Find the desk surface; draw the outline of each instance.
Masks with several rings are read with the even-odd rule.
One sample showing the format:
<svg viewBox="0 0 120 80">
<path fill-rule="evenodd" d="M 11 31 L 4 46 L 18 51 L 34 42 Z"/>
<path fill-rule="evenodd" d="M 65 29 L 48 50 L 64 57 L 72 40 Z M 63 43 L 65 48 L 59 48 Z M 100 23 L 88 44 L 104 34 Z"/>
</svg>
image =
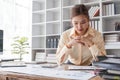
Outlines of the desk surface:
<svg viewBox="0 0 120 80">
<path fill-rule="evenodd" d="M 95 77 L 93 76 L 95 76 L 93 72 L 94 71 L 80 71 L 70 70 L 72 71 L 68 70 L 64 70 L 64 69 L 63 67 L 51 68 L 42 68 L 41 65 L 28 65 L 25 67 L 8 67 L 0 68 L 0 74 L 7 76 L 22 78 L 24 78 L 32 80 L 41 80 L 39 79 L 44 80 L 68 80 L 72 79 L 83 80 L 87 80 L 91 78 L 92 77 L 93 77 L 95 78 L 90 79 L 93 80 L 103 80 L 99 78 L 101 77 Z"/>
</svg>

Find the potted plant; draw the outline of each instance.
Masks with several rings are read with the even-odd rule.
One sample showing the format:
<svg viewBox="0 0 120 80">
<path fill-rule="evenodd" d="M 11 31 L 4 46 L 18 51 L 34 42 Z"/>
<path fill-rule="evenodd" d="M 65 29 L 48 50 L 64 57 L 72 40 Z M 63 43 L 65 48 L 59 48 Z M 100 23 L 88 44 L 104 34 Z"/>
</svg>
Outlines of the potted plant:
<svg viewBox="0 0 120 80">
<path fill-rule="evenodd" d="M 14 41 L 11 45 L 13 49 L 12 50 L 13 55 L 14 54 L 18 54 L 21 62 L 22 59 L 22 57 L 25 53 L 26 54 L 30 53 L 26 50 L 29 48 L 28 38 L 26 37 L 21 37 L 18 36 L 13 38 L 14 40 Z"/>
</svg>

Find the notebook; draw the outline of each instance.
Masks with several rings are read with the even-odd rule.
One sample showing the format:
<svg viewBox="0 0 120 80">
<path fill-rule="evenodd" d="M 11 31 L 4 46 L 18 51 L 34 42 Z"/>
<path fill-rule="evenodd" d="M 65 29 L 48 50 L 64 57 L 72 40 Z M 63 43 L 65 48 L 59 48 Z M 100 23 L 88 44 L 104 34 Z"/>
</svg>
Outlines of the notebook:
<svg viewBox="0 0 120 80">
<path fill-rule="evenodd" d="M 102 61 L 101 62 L 114 64 L 119 64 L 120 66 L 120 59 L 110 58 L 107 59 Z"/>
</svg>

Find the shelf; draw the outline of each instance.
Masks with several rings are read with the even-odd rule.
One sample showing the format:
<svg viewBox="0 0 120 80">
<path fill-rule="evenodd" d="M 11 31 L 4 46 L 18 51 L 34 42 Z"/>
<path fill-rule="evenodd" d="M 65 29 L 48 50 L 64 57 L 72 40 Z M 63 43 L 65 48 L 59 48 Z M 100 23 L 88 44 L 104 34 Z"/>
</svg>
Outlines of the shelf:
<svg viewBox="0 0 120 80">
<path fill-rule="evenodd" d="M 111 2 L 102 4 L 102 12 L 103 18 L 105 15 L 105 18 L 107 14 L 108 18 L 110 16 L 118 16 L 116 15 L 120 14 L 120 9 L 119 11 L 120 5 L 119 6 L 120 2 L 119 0 L 119 2 L 115 2 L 109 3 Z"/>
<path fill-rule="evenodd" d="M 60 10 L 53 10 L 51 11 L 52 10 L 46 12 L 47 15 L 46 16 L 46 21 L 55 21 L 60 20 Z"/>
<path fill-rule="evenodd" d="M 118 3 L 116 2 L 120 2 L 120 0 L 103 0 L 105 1 L 102 0 L 102 3 L 107 4 L 113 2 Z"/>
<path fill-rule="evenodd" d="M 63 20 L 63 22 L 70 22 L 72 20 L 70 19 L 65 19 L 67 20 Z"/>
<path fill-rule="evenodd" d="M 50 34 L 48 35 L 55 34 L 60 34 L 60 23 L 47 23 L 46 26 L 47 30 L 46 31 L 46 35 L 47 35 Z"/>
<path fill-rule="evenodd" d="M 104 31 L 103 34 L 107 34 L 116 33 L 120 33 L 120 31 Z"/>
<path fill-rule="evenodd" d="M 81 2 L 85 4 L 86 3 L 87 5 L 87 3 L 92 5 L 93 4 L 99 3 L 100 0 L 81 0 Z"/>
<path fill-rule="evenodd" d="M 34 0 L 32 4 L 33 5 L 32 8 L 33 11 L 44 10 L 45 8 L 45 1 L 43 0 Z"/>
<path fill-rule="evenodd" d="M 54 11 L 54 12 L 59 10 L 61 8 L 57 7 L 59 8 L 55 8 L 45 9 L 48 11 Z"/>
<path fill-rule="evenodd" d="M 44 22 L 40 22 L 42 23 L 37 22 L 39 23 L 32 23 L 32 26 L 37 25 L 44 25 L 46 23 Z"/>
<path fill-rule="evenodd" d="M 105 45 L 105 49 L 120 49 L 120 42 L 114 42 L 110 43 L 106 43 Z"/>
<path fill-rule="evenodd" d="M 70 16 L 70 12 L 71 14 L 70 9 L 71 8 L 63 8 L 63 14 L 65 15 L 62 16 L 63 20 L 66 20 L 71 19 Z"/>
<path fill-rule="evenodd" d="M 104 19 L 111 19 L 120 18 L 120 14 L 115 14 L 115 15 L 103 16 L 101 17 Z"/>
<path fill-rule="evenodd" d="M 36 24 L 38 25 L 32 25 L 32 36 L 41 35 L 45 35 L 45 24 L 38 24 L 40 25 Z"/>
<path fill-rule="evenodd" d="M 37 14 L 41 13 L 44 14 L 45 12 L 45 10 L 35 10 L 37 11 L 33 11 L 32 14 Z"/>
<path fill-rule="evenodd" d="M 45 22 L 45 14 L 41 13 L 42 14 L 34 13 L 36 14 L 31 14 L 33 15 L 32 18 L 32 23 L 36 23 Z"/>
<path fill-rule="evenodd" d="M 50 37 L 55 36 L 60 36 L 60 34 L 49 34 L 45 36 L 52 36 Z"/>
<path fill-rule="evenodd" d="M 46 48 L 46 50 L 57 50 L 57 48 Z"/>
<path fill-rule="evenodd" d="M 92 6 L 99 5 L 99 2 L 97 1 L 93 1 L 95 2 L 91 2 L 87 3 L 88 2 L 84 3 L 86 6 Z"/>
<path fill-rule="evenodd" d="M 40 38 L 45 37 L 46 37 L 46 35 L 34 35 L 31 37 L 36 38 L 42 37 Z"/>
<path fill-rule="evenodd" d="M 46 8 L 48 9 L 60 7 L 61 2 L 59 1 L 61 0 L 46 0 Z"/>
<path fill-rule="evenodd" d="M 67 6 L 71 6 L 79 3 L 79 0 L 62 0 L 63 4 L 62 6 L 64 7 Z"/>
<path fill-rule="evenodd" d="M 45 50 L 47 48 L 32 48 L 32 50 Z"/>
<path fill-rule="evenodd" d="M 93 17 L 89 19 L 91 20 L 99 20 L 100 18 L 100 16 L 96 16 L 98 17 Z"/>
<path fill-rule="evenodd" d="M 61 7 L 64 8 L 72 8 L 74 5 L 70 6 Z"/>
<path fill-rule="evenodd" d="M 119 22 L 120 18 L 119 16 L 119 18 L 115 17 L 117 18 L 112 18 L 112 17 L 108 19 L 103 19 L 102 26 L 103 26 L 102 30 L 104 30 L 101 32 L 114 31 L 115 31 L 115 23 L 118 22 Z"/>
<path fill-rule="evenodd" d="M 91 11 L 89 12 L 90 14 L 91 12 L 90 22 L 90 26 L 95 29 L 102 33 L 103 35 L 103 36 L 107 34 L 120 34 L 120 31 L 115 31 L 115 24 L 116 22 L 120 22 L 120 0 L 84 0 L 33 0 L 32 7 L 32 52 L 33 56 L 38 51 L 46 53 L 46 54 L 49 53 L 55 54 L 57 48 L 58 42 L 63 31 L 70 29 L 72 27 L 71 20 L 71 8 L 76 4 L 80 4 L 82 3 L 86 5 L 89 10 L 91 7 Z M 105 45 L 106 50 L 111 49 L 115 52 L 116 50 L 120 49 L 120 42 L 115 42 L 117 43 L 110 43 Z M 94 7 L 96 8 L 96 6 L 98 6 L 97 8 L 99 8 L 100 8 L 99 13 L 100 14 L 95 16 L 97 17 L 92 17 L 94 14 L 93 9 L 94 10 L 93 6 Z M 110 13 L 110 8 L 109 8 L 109 13 L 106 14 L 107 11 L 105 11 L 106 5 L 107 5 L 111 6 L 112 10 Z"/>
<path fill-rule="evenodd" d="M 32 37 L 32 48 L 45 48 L 45 37 Z"/>
<path fill-rule="evenodd" d="M 59 23 L 60 23 L 60 20 L 55 20 L 57 21 L 48 21 L 45 23 L 49 24 L 47 23 L 54 23 L 52 24 Z"/>
<path fill-rule="evenodd" d="M 32 35 L 33 38 L 44 37 L 46 37 L 46 35 L 42 34 L 44 35 L 40 34 L 42 35 Z"/>
</svg>

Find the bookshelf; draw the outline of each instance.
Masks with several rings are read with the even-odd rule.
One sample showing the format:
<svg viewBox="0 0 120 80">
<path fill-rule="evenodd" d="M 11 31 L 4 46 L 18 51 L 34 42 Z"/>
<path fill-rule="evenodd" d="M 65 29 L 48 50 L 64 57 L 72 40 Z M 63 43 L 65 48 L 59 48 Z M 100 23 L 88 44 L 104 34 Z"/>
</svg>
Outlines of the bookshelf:
<svg viewBox="0 0 120 80">
<path fill-rule="evenodd" d="M 47 58 L 50 59 L 47 56 L 50 54 L 54 54 L 56 50 L 58 43 L 58 41 L 60 37 L 61 31 L 61 0 L 32 0 L 32 61 L 36 61 L 36 57 L 37 57 L 37 61 L 42 60 L 38 58 L 41 58 L 36 56 L 39 56 L 45 54 L 46 56 L 46 60 Z"/>
<path fill-rule="evenodd" d="M 32 59 L 34 62 L 36 53 L 40 52 L 46 54 L 46 58 L 50 53 L 51 55 L 55 54 L 59 40 L 61 33 L 66 30 L 72 27 L 71 25 L 70 14 L 71 6 L 72 8 L 75 4 L 84 3 L 90 11 L 91 8 L 90 14 L 91 18 L 90 16 L 90 25 L 97 30 L 103 34 L 103 38 L 105 34 L 120 34 L 120 32 L 118 29 L 116 32 L 115 27 L 115 22 L 119 22 L 120 16 L 120 9 L 119 11 L 120 6 L 119 5 L 120 1 L 118 0 L 33 0 L 32 3 Z M 112 41 L 109 43 L 105 43 L 105 46 L 106 50 L 109 54 L 113 54 L 115 52 L 120 52 L 120 42 L 112 42 Z M 96 11 L 97 15 L 95 17 L 94 15 Z M 91 13 L 92 12 L 94 13 Z"/>
</svg>

